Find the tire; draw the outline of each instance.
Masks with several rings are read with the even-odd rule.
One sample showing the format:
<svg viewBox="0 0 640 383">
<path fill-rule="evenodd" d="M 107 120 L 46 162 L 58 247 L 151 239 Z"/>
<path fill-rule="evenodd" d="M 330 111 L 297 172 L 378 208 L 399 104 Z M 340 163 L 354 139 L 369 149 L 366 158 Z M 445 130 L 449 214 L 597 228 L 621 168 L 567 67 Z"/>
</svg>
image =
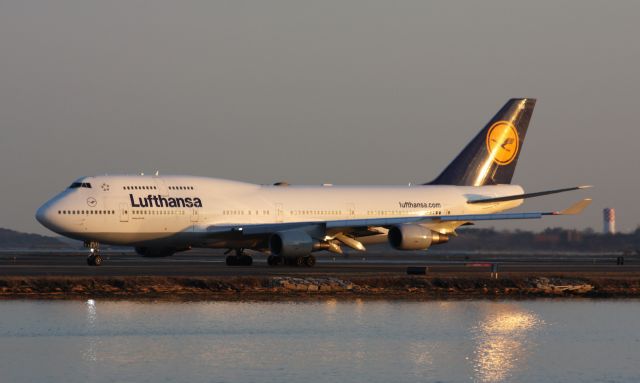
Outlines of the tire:
<svg viewBox="0 0 640 383">
<path fill-rule="evenodd" d="M 295 258 L 295 266 L 297 266 L 299 267 L 304 265 L 305 263 L 305 257 L 303 257 L 299 256 Z"/>
<path fill-rule="evenodd" d="M 316 262 L 316 258 L 312 255 L 311 255 L 305 258 L 305 264 L 307 267 L 311 267 L 315 266 Z"/>
<path fill-rule="evenodd" d="M 235 257 L 233 256 L 227 256 L 225 260 L 227 266 L 234 266 L 235 264 Z"/>
<path fill-rule="evenodd" d="M 102 265 L 103 260 L 102 259 L 100 255 L 95 255 L 93 260 L 93 264 L 94 266 L 98 266 Z"/>
<path fill-rule="evenodd" d="M 269 255 L 267 259 L 267 262 L 269 266 L 275 266 L 279 263 L 277 261 L 277 257 L 273 255 Z"/>
<path fill-rule="evenodd" d="M 86 261 L 89 266 L 95 266 L 95 265 L 94 261 L 93 256 L 88 256 Z"/>
</svg>

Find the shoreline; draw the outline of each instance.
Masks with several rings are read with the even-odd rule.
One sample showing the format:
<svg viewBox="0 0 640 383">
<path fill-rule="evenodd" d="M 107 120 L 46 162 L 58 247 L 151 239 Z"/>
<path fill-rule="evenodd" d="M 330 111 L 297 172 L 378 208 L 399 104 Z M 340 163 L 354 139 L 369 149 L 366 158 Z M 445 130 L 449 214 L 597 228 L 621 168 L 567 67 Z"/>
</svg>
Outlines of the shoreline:
<svg viewBox="0 0 640 383">
<path fill-rule="evenodd" d="M 506 273 L 497 279 L 486 276 L 453 274 L 419 276 L 399 275 L 369 276 L 276 276 L 180 277 L 130 276 L 100 277 L 58 276 L 0 277 L 0 300 L 30 299 L 47 300 L 78 300 L 91 299 L 128 300 L 197 301 L 312 301 L 322 299 L 355 300 L 405 300 L 478 299 L 585 298 L 640 298 L 640 275 L 633 273 L 629 275 L 612 275 L 605 273 L 590 275 L 566 273 L 528 274 Z"/>
</svg>

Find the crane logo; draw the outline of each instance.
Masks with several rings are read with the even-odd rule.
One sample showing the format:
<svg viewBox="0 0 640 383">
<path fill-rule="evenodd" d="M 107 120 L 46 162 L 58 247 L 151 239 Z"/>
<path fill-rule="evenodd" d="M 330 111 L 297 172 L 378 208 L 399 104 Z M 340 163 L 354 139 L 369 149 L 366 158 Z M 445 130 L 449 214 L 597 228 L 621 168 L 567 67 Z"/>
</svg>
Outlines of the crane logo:
<svg viewBox="0 0 640 383">
<path fill-rule="evenodd" d="M 489 128 L 486 138 L 486 145 L 491 157 L 496 164 L 501 165 L 506 165 L 510 163 L 515 159 L 519 149 L 519 139 L 517 131 L 514 125 L 508 121 L 498 121 Z"/>
</svg>

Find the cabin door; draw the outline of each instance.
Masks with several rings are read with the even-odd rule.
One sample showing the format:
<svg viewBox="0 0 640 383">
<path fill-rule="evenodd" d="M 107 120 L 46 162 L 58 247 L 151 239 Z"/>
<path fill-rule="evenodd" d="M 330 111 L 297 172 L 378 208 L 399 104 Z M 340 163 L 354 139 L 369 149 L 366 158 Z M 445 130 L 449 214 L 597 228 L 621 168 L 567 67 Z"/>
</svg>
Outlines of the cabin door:
<svg viewBox="0 0 640 383">
<path fill-rule="evenodd" d="M 127 203 L 120 203 L 119 206 L 119 212 L 120 222 L 128 222 L 129 220 L 129 207 Z"/>
<path fill-rule="evenodd" d="M 275 221 L 276 223 L 280 223 L 284 221 L 284 211 L 283 204 L 281 203 L 276 203 L 275 206 Z"/>
<path fill-rule="evenodd" d="M 355 215 L 355 204 L 352 202 L 348 202 L 346 205 L 346 211 L 345 213 L 348 219 L 353 219 Z"/>
<path fill-rule="evenodd" d="M 156 187 L 159 192 L 158 194 L 159 194 L 164 197 L 168 197 L 169 193 L 168 194 L 168 189 L 166 186 L 164 179 L 158 177 L 154 177 L 154 182 L 155 180 Z"/>
<path fill-rule="evenodd" d="M 199 213 L 198 209 L 194 208 L 193 210 L 192 208 L 191 221 L 192 222 L 194 223 L 199 221 Z"/>
</svg>

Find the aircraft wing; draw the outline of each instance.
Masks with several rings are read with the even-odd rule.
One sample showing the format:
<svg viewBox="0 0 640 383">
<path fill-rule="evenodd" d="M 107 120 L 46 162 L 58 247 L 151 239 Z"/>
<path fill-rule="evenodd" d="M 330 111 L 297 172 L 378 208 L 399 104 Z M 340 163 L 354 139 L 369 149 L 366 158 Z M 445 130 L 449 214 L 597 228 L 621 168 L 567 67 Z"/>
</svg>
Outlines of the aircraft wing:
<svg viewBox="0 0 640 383">
<path fill-rule="evenodd" d="M 324 221 L 314 221 L 283 223 L 255 224 L 238 224 L 212 225 L 207 227 L 206 231 L 212 235 L 230 233 L 255 236 L 268 235 L 281 231 L 297 229 L 302 230 L 322 236 L 331 235 L 338 233 L 347 234 L 358 231 L 370 231 L 376 234 L 381 234 L 376 230 L 368 230 L 372 228 L 388 228 L 396 225 L 412 223 L 424 225 L 435 231 L 445 234 L 452 233 L 457 227 L 477 221 L 524 219 L 539 219 L 544 216 L 573 215 L 581 213 L 592 201 L 591 199 L 583 199 L 566 209 L 558 211 L 541 212 L 508 213 L 431 216 L 412 216 L 366 219 L 355 219 Z"/>
<path fill-rule="evenodd" d="M 475 200 L 471 200 L 466 203 L 470 204 L 479 204 L 501 202 L 516 200 L 524 199 L 542 196 L 576 190 L 579 190 L 591 188 L 593 186 L 587 185 L 573 187 L 560 189 L 550 190 L 538 192 L 515 195 L 505 196 L 495 198 L 491 198 Z"/>
</svg>

